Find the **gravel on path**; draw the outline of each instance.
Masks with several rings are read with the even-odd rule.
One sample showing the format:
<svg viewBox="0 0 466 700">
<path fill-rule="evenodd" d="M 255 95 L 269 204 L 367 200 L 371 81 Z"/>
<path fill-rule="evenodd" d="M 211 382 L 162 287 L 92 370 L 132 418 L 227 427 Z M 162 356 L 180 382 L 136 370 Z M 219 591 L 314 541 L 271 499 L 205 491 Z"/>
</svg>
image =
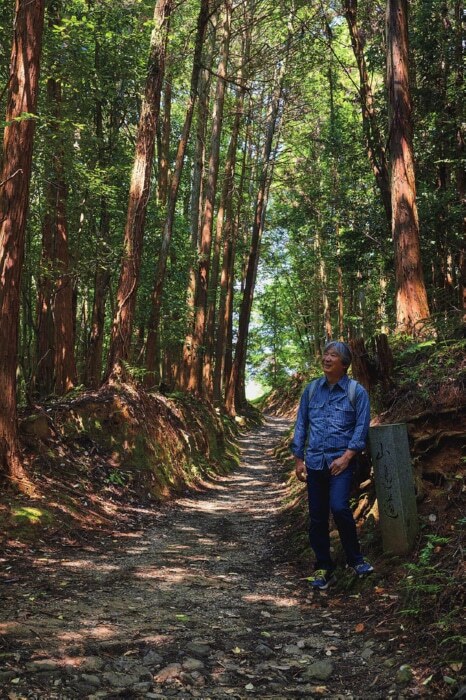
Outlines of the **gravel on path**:
<svg viewBox="0 0 466 700">
<path fill-rule="evenodd" d="M 28 552 L 30 571 L 20 573 L 17 582 L 4 587 L 3 609 L 0 615 L 0 691 L 11 700 L 22 698 L 199 698 L 203 700 L 311 698 L 371 698 L 402 697 L 410 678 L 397 678 L 397 657 L 377 639 L 360 633 L 343 613 L 351 604 L 350 595 L 337 605 L 332 603 L 332 593 L 311 593 L 293 561 L 286 561 L 286 540 L 281 539 L 278 524 L 285 491 L 280 469 L 269 453 L 289 425 L 285 419 L 267 417 L 264 425 L 241 437 L 242 461 L 238 469 L 228 475 L 215 478 L 203 493 L 189 493 L 155 513 L 149 527 L 128 532 L 115 532 L 112 538 L 66 549 L 36 547 Z"/>
</svg>

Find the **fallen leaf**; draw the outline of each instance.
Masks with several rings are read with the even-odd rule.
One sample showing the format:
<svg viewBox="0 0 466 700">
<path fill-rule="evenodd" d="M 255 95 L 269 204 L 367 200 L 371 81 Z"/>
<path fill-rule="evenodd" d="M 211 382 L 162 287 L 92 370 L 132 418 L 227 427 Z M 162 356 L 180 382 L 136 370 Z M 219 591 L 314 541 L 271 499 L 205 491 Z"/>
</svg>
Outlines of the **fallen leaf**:
<svg viewBox="0 0 466 700">
<path fill-rule="evenodd" d="M 232 650 L 234 654 L 241 654 L 242 650 L 240 647 L 237 646 L 232 649 Z"/>
<path fill-rule="evenodd" d="M 454 685 L 456 684 L 456 680 L 449 676 L 445 675 L 443 676 L 443 680 L 446 684 L 450 685 Z"/>
</svg>

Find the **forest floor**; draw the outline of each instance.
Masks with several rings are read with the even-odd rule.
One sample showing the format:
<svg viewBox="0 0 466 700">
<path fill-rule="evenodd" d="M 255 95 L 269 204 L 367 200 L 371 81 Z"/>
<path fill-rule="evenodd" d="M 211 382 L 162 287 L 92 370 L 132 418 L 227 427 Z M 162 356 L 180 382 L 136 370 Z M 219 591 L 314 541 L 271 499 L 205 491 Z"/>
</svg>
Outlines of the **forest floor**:
<svg viewBox="0 0 466 700">
<path fill-rule="evenodd" d="M 322 593 L 311 592 L 305 578 L 311 574 L 311 557 L 304 564 L 289 555 L 281 514 L 286 487 L 282 467 L 269 453 L 289 426 L 289 419 L 267 417 L 265 424 L 240 438 L 242 453 L 241 466 L 226 476 L 216 477 L 201 491 L 188 493 L 156 510 L 131 504 L 124 527 L 93 533 L 88 530 L 72 539 L 55 536 L 27 545 L 11 542 L 1 556 L 0 669 L 0 696 L 12 700 L 24 698 L 192 698 L 211 699 L 370 698 L 450 697 L 461 690 L 429 681 L 430 664 L 400 618 L 390 613 L 397 590 L 384 592 L 378 572 L 364 581 L 355 580 L 345 591 L 338 586 Z"/>
</svg>

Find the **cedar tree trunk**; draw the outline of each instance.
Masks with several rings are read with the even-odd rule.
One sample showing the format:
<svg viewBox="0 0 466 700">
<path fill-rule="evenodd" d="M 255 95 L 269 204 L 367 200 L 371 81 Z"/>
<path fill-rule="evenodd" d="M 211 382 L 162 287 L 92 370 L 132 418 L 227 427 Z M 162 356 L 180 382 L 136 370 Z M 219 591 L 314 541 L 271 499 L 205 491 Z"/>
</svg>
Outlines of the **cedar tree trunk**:
<svg viewBox="0 0 466 700">
<path fill-rule="evenodd" d="M 349 30 L 353 51 L 358 68 L 359 76 L 359 90 L 363 124 L 367 153 L 382 200 L 389 227 L 391 227 L 392 211 L 389 170 L 385 150 L 385 146 L 378 125 L 374 105 L 374 99 L 364 53 L 364 42 L 357 20 L 357 0 L 344 0 L 343 7 Z"/>
<path fill-rule="evenodd" d="M 392 231 L 395 253 L 396 310 L 397 331 L 418 334 L 422 332 L 424 322 L 430 316 L 422 269 L 419 236 L 419 226 L 416 199 L 415 177 L 412 138 L 412 111 L 409 78 L 409 68 L 407 0 L 387 0 L 387 77 L 389 112 L 389 142 L 391 170 Z"/>
<path fill-rule="evenodd" d="M 197 25 L 196 41 L 191 79 L 190 96 L 187 108 L 182 134 L 179 142 L 174 170 L 169 189 L 167 211 L 154 281 L 151 309 L 148 325 L 145 365 L 147 370 L 146 382 L 150 387 L 155 381 L 156 350 L 158 342 L 162 296 L 170 245 L 174 226 L 176 205 L 193 115 L 201 66 L 202 49 L 209 15 L 209 0 L 202 0 Z"/>
<path fill-rule="evenodd" d="M 222 134 L 223 113 L 226 83 L 225 79 L 228 60 L 231 28 L 231 0 L 225 0 L 224 9 L 222 53 L 217 73 L 218 77 L 212 120 L 211 147 L 207 180 L 205 188 L 205 201 L 201 225 L 199 266 L 196 280 L 195 313 L 192 363 L 188 389 L 197 393 L 203 393 L 203 388 L 210 393 L 210 357 L 204 376 L 204 388 L 202 383 L 204 351 L 206 340 L 206 319 L 208 296 L 209 274 L 212 240 L 213 220 L 219 165 L 221 132 Z"/>
<path fill-rule="evenodd" d="M 18 446 L 16 418 L 17 403 L 16 394 L 16 381 L 21 274 L 23 265 L 26 221 L 28 209 L 35 119 L 30 117 L 19 119 L 23 113 L 32 114 L 36 111 L 44 18 L 44 0 L 16 0 L 14 34 L 11 56 L 7 108 L 3 144 L 3 167 L 0 182 L 0 339 L 0 471 L 19 484 L 25 477 Z"/>
<path fill-rule="evenodd" d="M 135 157 L 131 176 L 127 217 L 124 236 L 124 248 L 117 295 L 117 301 L 111 336 L 107 368 L 107 377 L 124 373 L 123 363 L 129 359 L 132 333 L 140 271 L 146 212 L 150 191 L 150 186 L 160 105 L 160 97 L 163 81 L 169 19 L 172 7 L 172 0 L 157 0 L 154 15 L 154 27 L 151 38 L 147 78 L 136 140 Z"/>
<path fill-rule="evenodd" d="M 271 157 L 273 141 L 277 128 L 283 88 L 283 79 L 286 62 L 286 57 L 278 68 L 275 92 L 271 99 L 266 136 L 262 156 L 262 168 L 256 200 L 255 210 L 244 290 L 240 311 L 236 349 L 225 398 L 225 408 L 230 415 L 234 415 L 240 407 L 242 397 L 240 393 L 244 383 L 244 372 L 250 319 L 254 294 L 259 258 L 261 240 L 264 224 L 268 192 L 270 184 L 270 172 L 273 166 Z M 288 55 L 290 36 L 287 42 L 286 56 Z"/>
</svg>

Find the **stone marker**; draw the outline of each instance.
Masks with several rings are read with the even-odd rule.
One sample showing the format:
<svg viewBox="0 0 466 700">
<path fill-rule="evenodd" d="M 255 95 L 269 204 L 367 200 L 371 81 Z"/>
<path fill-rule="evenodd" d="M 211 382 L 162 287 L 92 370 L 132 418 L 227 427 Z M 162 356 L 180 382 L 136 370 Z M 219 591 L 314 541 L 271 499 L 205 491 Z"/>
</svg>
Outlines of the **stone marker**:
<svg viewBox="0 0 466 700">
<path fill-rule="evenodd" d="M 400 554 L 408 552 L 414 543 L 418 528 L 417 510 L 413 475 L 406 424 L 402 423 L 373 426 L 369 430 L 369 441 L 375 479 L 375 485 L 378 502 L 383 545 L 384 551 L 389 551 L 395 554 Z"/>
</svg>

